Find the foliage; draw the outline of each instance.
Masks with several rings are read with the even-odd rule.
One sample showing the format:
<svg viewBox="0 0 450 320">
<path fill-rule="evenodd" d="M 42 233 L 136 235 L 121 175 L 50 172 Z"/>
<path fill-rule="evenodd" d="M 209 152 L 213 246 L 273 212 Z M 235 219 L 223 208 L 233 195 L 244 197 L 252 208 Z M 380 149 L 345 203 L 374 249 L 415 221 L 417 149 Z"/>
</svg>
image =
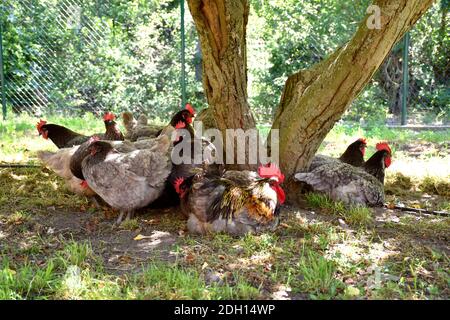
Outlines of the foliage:
<svg viewBox="0 0 450 320">
<path fill-rule="evenodd" d="M 6 0 L 1 7 L 8 13 L 0 17 L 4 31 L 3 35 L 7 96 L 10 106 L 16 111 L 33 111 L 36 115 L 61 114 L 82 114 L 88 111 L 98 113 L 106 109 L 114 111 L 144 111 L 152 117 L 166 118 L 180 106 L 180 9 L 178 0 L 125 1 L 85 0 L 28 0 L 20 1 Z M 370 0 L 355 1 L 323 0 L 304 1 L 290 0 L 250 0 L 251 8 L 248 26 L 248 59 L 249 99 L 256 118 L 261 123 L 271 122 L 287 76 L 322 60 L 349 40 L 365 14 Z M 449 36 L 445 28 L 448 23 L 448 1 L 441 0 L 435 4 L 411 31 L 410 114 L 419 115 L 422 122 L 437 120 L 444 122 L 449 118 L 450 93 L 448 84 Z M 379 123 L 385 122 L 394 99 L 384 87 L 385 79 L 378 73 L 349 109 L 343 119 Z M 206 106 L 201 83 L 201 56 L 195 27 L 188 10 L 186 10 L 187 97 L 199 110 Z M 392 55 L 402 54 L 400 43 L 393 51 Z"/>
<path fill-rule="evenodd" d="M 72 3 L 66 0 L 41 1 L 29 0 L 18 2 L 8 0 L 5 5 L 8 15 L 2 16 L 1 22 L 4 26 L 5 67 L 8 99 L 16 111 L 31 110 L 38 114 L 58 113 L 63 114 L 79 114 L 88 111 L 100 112 L 105 109 L 116 111 L 129 110 L 134 111 L 141 110 L 154 117 L 162 117 L 172 114 L 180 104 L 179 84 L 180 80 L 180 22 L 178 2 L 173 0 L 155 1 L 84 1 Z M 202 95 L 198 95 L 200 83 L 188 80 L 188 98 L 197 106 L 202 107 Z M 194 56 L 196 36 L 192 23 L 187 29 L 187 56 Z M 194 78 L 193 63 L 187 63 L 187 79 Z"/>
<path fill-rule="evenodd" d="M 262 1 L 256 0 L 251 2 L 254 10 L 250 23 L 255 22 L 256 26 L 250 25 L 249 40 L 250 44 L 249 55 L 250 59 L 249 66 L 252 81 L 250 93 L 251 102 L 260 121 L 270 122 L 278 104 L 285 81 L 289 75 L 312 66 L 349 41 L 364 16 L 371 1 L 362 0 L 350 2 L 333 0 L 319 1 L 297 1 L 293 0 L 275 1 Z M 408 112 L 423 122 L 430 122 L 436 120 L 443 122 L 448 121 L 450 109 L 448 76 L 449 34 L 444 31 L 448 20 L 448 6 L 445 1 L 438 1 L 419 21 L 411 32 L 410 59 L 410 95 Z M 344 116 L 344 120 L 384 123 L 389 116 L 389 106 L 394 103 L 399 103 L 400 96 L 393 97 L 383 86 L 384 77 L 382 77 L 379 71 L 352 105 Z M 393 49 L 392 54 L 402 54 L 402 42 Z"/>
</svg>

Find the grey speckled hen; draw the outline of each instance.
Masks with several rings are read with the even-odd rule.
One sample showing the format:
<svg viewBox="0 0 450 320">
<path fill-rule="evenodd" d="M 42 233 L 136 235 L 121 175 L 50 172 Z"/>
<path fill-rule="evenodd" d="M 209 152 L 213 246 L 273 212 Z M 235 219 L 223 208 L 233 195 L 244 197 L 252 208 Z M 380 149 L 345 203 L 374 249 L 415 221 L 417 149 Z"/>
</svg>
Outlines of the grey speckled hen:
<svg viewBox="0 0 450 320">
<path fill-rule="evenodd" d="M 374 206 L 382 206 L 384 202 L 384 187 L 382 183 L 373 176 L 360 168 L 357 168 L 345 163 L 336 163 L 332 162 L 321 166 L 315 169 L 310 172 L 298 173 L 294 176 L 296 180 L 304 182 L 312 186 L 314 190 L 327 194 L 332 199 L 336 201 L 341 201 L 348 204 L 354 204 Z"/>
<path fill-rule="evenodd" d="M 170 134 L 163 134 L 155 139 L 156 144 L 152 145 L 150 149 L 135 150 L 127 153 L 122 153 L 116 150 L 111 143 L 104 141 L 96 141 L 91 144 L 88 149 L 90 154 L 83 159 L 82 164 L 82 173 L 89 186 L 104 200 L 113 207 L 121 211 L 117 224 L 121 222 L 124 214 L 127 213 L 126 219 L 131 218 L 135 209 L 141 208 L 149 204 L 160 196 L 164 188 L 166 180 L 171 171 L 172 165 L 170 157 L 172 147 L 172 143 L 170 139 Z"/>
</svg>

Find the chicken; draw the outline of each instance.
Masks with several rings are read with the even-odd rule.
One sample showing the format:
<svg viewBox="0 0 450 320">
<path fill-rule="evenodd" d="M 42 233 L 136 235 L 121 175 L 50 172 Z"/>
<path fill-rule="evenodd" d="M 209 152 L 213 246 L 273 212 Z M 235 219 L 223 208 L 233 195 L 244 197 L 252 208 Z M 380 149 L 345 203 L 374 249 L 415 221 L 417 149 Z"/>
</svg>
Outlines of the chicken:
<svg viewBox="0 0 450 320">
<path fill-rule="evenodd" d="M 90 137 L 75 132 L 63 126 L 58 125 L 54 124 L 47 124 L 47 122 L 43 120 L 39 120 L 41 121 L 36 125 L 39 135 L 42 135 L 44 139 L 50 138 L 53 143 L 59 148 L 67 148 L 82 144 L 82 143 L 87 141 Z M 106 130 L 104 134 L 95 134 L 104 139 L 107 137 L 112 140 L 123 140 L 123 136 L 114 121 L 114 115 L 109 112 L 104 115 L 103 119 L 105 124 L 105 130 Z"/>
<path fill-rule="evenodd" d="M 134 130 L 137 125 L 137 121 L 136 120 L 131 112 L 127 111 L 122 113 L 122 121 L 123 125 L 125 128 L 125 136 L 124 134 L 125 139 L 129 140 L 130 136 L 130 133 Z"/>
<path fill-rule="evenodd" d="M 70 160 L 71 158 L 78 148 L 78 146 L 75 147 L 59 149 L 57 152 L 43 151 L 38 151 L 37 154 L 38 158 L 49 168 L 53 171 L 59 176 L 64 179 L 69 190 L 75 193 L 80 195 L 84 195 L 89 197 L 95 195 L 95 192 L 84 184 L 82 180 L 74 176 L 71 171 L 70 166 Z"/>
<path fill-rule="evenodd" d="M 133 116 L 130 112 L 125 112 L 122 114 L 123 124 L 126 130 L 125 138 L 131 141 L 135 141 L 141 138 L 154 138 L 158 136 L 164 127 L 159 125 L 149 124 L 147 118 L 143 113 L 139 117 L 136 121 Z"/>
<path fill-rule="evenodd" d="M 158 136 L 165 127 L 156 125 L 148 124 L 147 118 L 142 113 L 137 122 L 133 117 L 133 115 L 129 112 L 125 112 L 122 116 L 123 120 L 123 124 L 127 131 L 126 138 L 132 141 L 136 141 L 143 138 L 150 138 Z M 169 124 L 174 127 L 177 123 L 181 121 L 186 124 L 186 128 L 191 134 L 192 137 L 194 134 L 191 124 L 195 115 L 195 111 L 190 104 L 186 104 L 185 109 L 177 112 L 171 119 Z"/>
<path fill-rule="evenodd" d="M 154 139 L 154 144 L 149 148 L 122 153 L 115 149 L 112 143 L 107 141 L 93 141 L 85 148 L 80 150 L 81 155 L 78 160 L 82 159 L 81 164 L 81 171 L 73 170 L 74 174 L 79 178 L 85 180 L 91 189 L 95 191 L 104 201 L 114 208 L 120 210 L 120 215 L 115 224 L 120 224 L 126 212 L 126 219 L 130 219 L 133 215 L 135 210 L 146 206 L 157 199 L 164 190 L 165 183 L 171 171 L 172 166 L 171 157 L 171 151 L 173 147 L 172 133 L 181 126 L 177 125 L 176 128 L 169 126 L 165 128 L 161 135 Z"/>
<path fill-rule="evenodd" d="M 173 127 L 174 126 L 180 121 L 186 124 L 186 128 L 185 128 L 190 134 L 192 139 L 194 136 L 194 131 L 192 125 L 193 119 L 195 116 L 195 111 L 193 107 L 188 103 L 187 103 L 185 107 L 185 109 L 178 111 L 171 119 L 170 123 Z"/>
<path fill-rule="evenodd" d="M 279 224 L 279 217 L 280 205 L 285 201 L 285 194 L 280 185 L 284 180 L 284 176 L 276 165 L 259 166 L 258 174 L 249 172 L 229 171 L 220 177 L 203 171 L 187 178 L 180 177 L 175 180 L 174 186 L 181 199 L 181 209 L 189 216 L 187 224 L 189 231 L 193 233 L 204 234 L 210 232 L 225 232 L 235 235 L 240 235 L 274 229 Z"/>
<path fill-rule="evenodd" d="M 37 125 L 37 129 L 40 135 L 42 135 L 44 139 L 50 138 L 53 143 L 59 148 L 69 148 L 87 141 L 90 137 L 75 132 L 65 127 L 59 125 L 53 124 L 47 124 L 46 121 L 41 120 Z"/>
<path fill-rule="evenodd" d="M 392 159 L 392 152 L 390 147 L 387 142 L 376 143 L 376 153 L 369 159 L 364 163 L 363 167 L 365 171 L 372 175 L 376 178 L 384 185 L 385 169 L 391 165 Z"/>
<path fill-rule="evenodd" d="M 115 120 L 115 116 L 112 112 L 108 112 L 104 115 L 103 119 L 105 124 L 106 131 L 103 137 L 101 137 L 105 140 L 118 141 L 122 141 L 124 140 L 124 136 L 118 127 L 117 123 L 113 120 Z"/>
<path fill-rule="evenodd" d="M 335 158 L 323 155 L 315 155 L 310 165 L 309 170 L 311 171 L 320 166 L 332 162 L 338 164 L 341 162 L 349 164 L 356 167 L 360 167 L 364 164 L 364 160 L 365 150 L 367 144 L 366 139 L 360 138 L 349 145 L 345 151 L 339 158 Z"/>
<path fill-rule="evenodd" d="M 180 178 L 187 179 L 191 178 L 197 173 L 207 168 L 209 173 L 215 175 L 220 175 L 220 166 L 214 162 L 214 152 L 205 152 L 205 149 L 211 149 L 215 150 L 214 144 L 201 140 L 202 146 L 200 150 L 206 157 L 202 159 L 202 161 L 198 163 L 195 162 L 195 150 L 193 146 L 195 142 L 193 140 L 190 144 L 192 149 L 190 160 L 185 163 L 173 163 L 171 172 L 168 178 L 166 189 L 163 194 L 164 198 L 161 202 L 160 206 L 167 207 L 177 205 L 179 204 L 179 197 L 174 187 L 176 180 Z"/>
<path fill-rule="evenodd" d="M 95 192 L 89 188 L 83 178 L 77 178 L 78 175 L 82 177 L 81 170 L 81 156 L 92 142 L 100 140 L 98 136 L 93 136 L 84 143 L 79 146 L 75 146 L 70 148 L 62 148 L 55 152 L 47 151 L 38 151 L 37 156 L 46 166 L 66 181 L 67 186 L 69 190 L 77 194 L 87 196 L 89 197 L 95 195 Z M 133 143 L 126 141 L 110 141 L 111 145 L 119 151 L 124 153 L 142 149 L 150 148 L 157 143 L 154 138 L 147 140 L 143 140 Z"/>
<path fill-rule="evenodd" d="M 346 163 L 340 163 L 330 162 L 322 165 L 309 172 L 295 173 L 294 178 L 299 181 L 304 182 L 311 186 L 313 190 L 324 193 L 332 199 L 336 201 L 341 201 L 347 204 L 375 206 L 382 206 L 384 203 L 384 169 L 389 166 L 391 159 L 390 147 L 385 143 L 378 143 L 377 150 L 359 169 Z"/>
</svg>

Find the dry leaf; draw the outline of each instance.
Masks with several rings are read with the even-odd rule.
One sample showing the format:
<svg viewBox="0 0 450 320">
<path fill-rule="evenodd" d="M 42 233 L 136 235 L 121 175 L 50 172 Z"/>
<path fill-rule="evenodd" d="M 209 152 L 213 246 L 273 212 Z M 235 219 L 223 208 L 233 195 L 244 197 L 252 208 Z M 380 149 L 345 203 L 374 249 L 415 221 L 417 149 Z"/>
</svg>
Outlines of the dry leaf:
<svg viewBox="0 0 450 320">
<path fill-rule="evenodd" d="M 141 234 L 139 234 L 132 240 L 138 241 L 149 238 L 152 238 L 149 236 L 145 236 Z"/>
<path fill-rule="evenodd" d="M 121 262 L 119 263 L 125 264 L 129 264 L 132 260 L 132 258 L 131 257 L 127 255 L 122 255 L 124 256 L 120 256 L 118 260 Z"/>
<path fill-rule="evenodd" d="M 195 259 L 195 258 L 194 254 L 190 253 L 188 253 L 185 257 L 186 262 L 190 263 L 194 261 Z"/>
<path fill-rule="evenodd" d="M 152 219 L 148 220 L 143 220 L 143 222 L 149 225 L 154 225 L 159 223 L 161 221 L 158 219 Z"/>
<path fill-rule="evenodd" d="M 388 209 L 395 209 L 395 204 L 393 203 L 389 203 L 387 206 Z"/>
</svg>

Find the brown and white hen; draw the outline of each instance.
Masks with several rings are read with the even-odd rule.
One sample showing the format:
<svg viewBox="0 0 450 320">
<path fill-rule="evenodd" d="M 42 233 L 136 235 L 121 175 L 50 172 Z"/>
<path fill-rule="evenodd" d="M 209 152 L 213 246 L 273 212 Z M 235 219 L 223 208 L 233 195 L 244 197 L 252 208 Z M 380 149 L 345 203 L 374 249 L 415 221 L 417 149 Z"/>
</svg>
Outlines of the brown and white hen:
<svg viewBox="0 0 450 320">
<path fill-rule="evenodd" d="M 210 175 L 206 172 L 199 173 L 186 179 L 181 177 L 175 181 L 175 188 L 180 196 L 182 209 L 189 217 L 187 225 L 190 232 L 202 234 L 210 232 L 225 232 L 235 235 L 240 235 L 274 229 L 279 224 L 279 217 L 280 205 L 285 201 L 285 194 L 280 185 L 284 180 L 284 176 L 274 164 L 267 166 L 260 166 L 257 173 L 253 172 L 229 171 L 221 176 Z"/>
</svg>

